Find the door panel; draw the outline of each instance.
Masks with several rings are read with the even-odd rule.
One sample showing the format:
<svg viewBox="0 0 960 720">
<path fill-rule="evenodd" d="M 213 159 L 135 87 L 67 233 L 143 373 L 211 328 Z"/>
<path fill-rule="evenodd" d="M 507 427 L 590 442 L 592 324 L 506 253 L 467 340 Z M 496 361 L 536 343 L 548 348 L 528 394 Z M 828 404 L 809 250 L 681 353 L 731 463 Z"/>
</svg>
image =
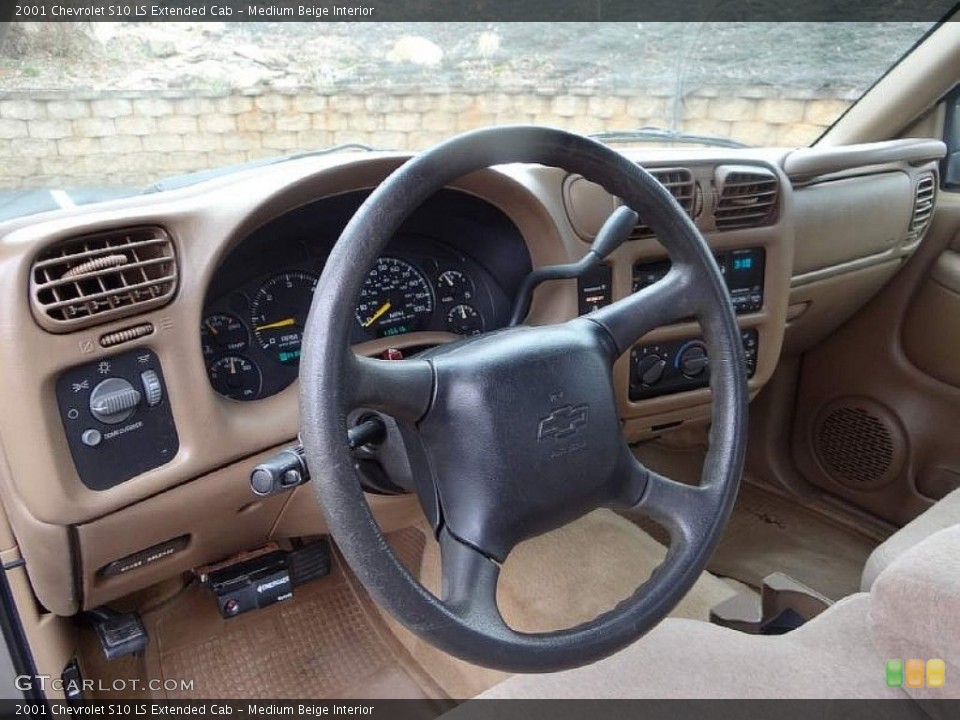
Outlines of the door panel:
<svg viewBox="0 0 960 720">
<path fill-rule="evenodd" d="M 960 253 L 948 249 L 939 256 L 910 306 L 903 328 L 903 343 L 908 358 L 921 370 L 932 377 L 955 387 L 960 387 Z"/>
<path fill-rule="evenodd" d="M 942 192 L 931 228 L 913 257 L 878 295 L 842 328 L 802 358 L 792 443 L 797 466 L 808 481 L 896 524 L 904 524 L 955 487 L 960 487 L 960 254 L 950 247 L 960 247 L 960 194 Z"/>
</svg>

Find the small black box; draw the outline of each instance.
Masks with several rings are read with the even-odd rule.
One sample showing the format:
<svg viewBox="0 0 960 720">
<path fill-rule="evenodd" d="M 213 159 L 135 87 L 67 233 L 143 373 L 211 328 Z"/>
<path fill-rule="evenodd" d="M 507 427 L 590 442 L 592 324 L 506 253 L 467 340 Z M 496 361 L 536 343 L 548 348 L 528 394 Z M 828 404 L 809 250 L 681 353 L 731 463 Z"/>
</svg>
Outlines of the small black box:
<svg viewBox="0 0 960 720">
<path fill-rule="evenodd" d="M 284 552 L 278 550 L 224 568 L 211 571 L 206 575 L 205 582 L 217 598 L 218 608 L 222 617 L 229 618 L 251 610 L 263 608 L 278 602 L 290 599 L 293 595 L 293 587 Z"/>
</svg>

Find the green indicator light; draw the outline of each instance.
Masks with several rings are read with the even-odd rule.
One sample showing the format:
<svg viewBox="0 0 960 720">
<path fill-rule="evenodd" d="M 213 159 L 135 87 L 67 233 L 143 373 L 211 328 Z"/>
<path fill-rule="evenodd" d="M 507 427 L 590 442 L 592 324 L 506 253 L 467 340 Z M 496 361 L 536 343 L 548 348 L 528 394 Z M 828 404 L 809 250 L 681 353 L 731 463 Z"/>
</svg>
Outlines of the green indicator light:
<svg viewBox="0 0 960 720">
<path fill-rule="evenodd" d="M 890 687 L 902 687 L 904 680 L 904 665 L 902 660 L 888 660 L 886 664 L 886 684 Z"/>
</svg>

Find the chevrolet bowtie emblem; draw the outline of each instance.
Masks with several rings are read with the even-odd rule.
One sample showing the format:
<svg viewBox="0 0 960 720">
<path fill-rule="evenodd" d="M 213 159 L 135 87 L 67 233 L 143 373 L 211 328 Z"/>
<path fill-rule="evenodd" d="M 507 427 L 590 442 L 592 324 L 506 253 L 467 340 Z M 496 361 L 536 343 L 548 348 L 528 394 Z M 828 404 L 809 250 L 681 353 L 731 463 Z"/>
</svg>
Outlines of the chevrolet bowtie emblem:
<svg viewBox="0 0 960 720">
<path fill-rule="evenodd" d="M 573 435 L 588 422 L 588 407 L 585 403 L 577 406 L 567 405 L 556 409 L 547 416 L 540 420 L 538 431 L 538 440 L 542 441 L 548 438 L 559 440 Z"/>
</svg>

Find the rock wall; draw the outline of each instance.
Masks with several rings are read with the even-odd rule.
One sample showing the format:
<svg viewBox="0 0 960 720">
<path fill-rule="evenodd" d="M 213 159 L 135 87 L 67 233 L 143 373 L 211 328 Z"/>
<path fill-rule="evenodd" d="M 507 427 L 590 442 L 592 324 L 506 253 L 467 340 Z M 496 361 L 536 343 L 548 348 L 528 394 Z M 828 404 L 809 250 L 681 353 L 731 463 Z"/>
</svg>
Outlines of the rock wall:
<svg viewBox="0 0 960 720">
<path fill-rule="evenodd" d="M 100 186 L 143 186 L 161 177 L 244 162 L 254 159 L 355 141 L 386 149 L 419 150 L 458 132 L 494 124 L 531 123 L 559 126 L 584 133 L 633 129 L 644 126 L 675 127 L 690 132 L 728 137 L 753 145 L 793 146 L 810 144 L 849 106 L 851 100 L 841 95 L 798 90 L 777 92 L 765 87 L 740 87 L 694 92 L 677 101 L 669 89 L 624 95 L 594 94 L 591 90 L 516 94 L 475 94 L 438 90 L 379 92 L 364 90 L 327 95 L 301 91 L 210 95 L 166 94 L 53 95 L 0 94 L 0 188 Z"/>
</svg>

